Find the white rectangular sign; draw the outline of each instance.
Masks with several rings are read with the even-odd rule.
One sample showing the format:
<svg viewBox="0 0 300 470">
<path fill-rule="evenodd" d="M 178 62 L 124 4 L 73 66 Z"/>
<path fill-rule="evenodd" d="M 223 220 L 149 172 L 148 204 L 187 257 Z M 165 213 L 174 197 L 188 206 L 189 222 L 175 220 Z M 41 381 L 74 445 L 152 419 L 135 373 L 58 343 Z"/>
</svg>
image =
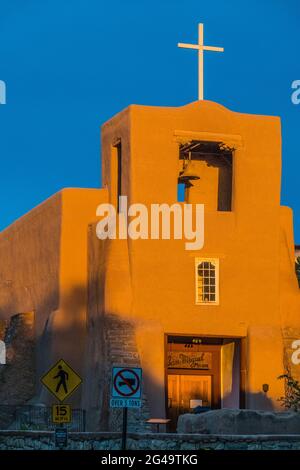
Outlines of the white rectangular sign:
<svg viewBox="0 0 300 470">
<path fill-rule="evenodd" d="M 141 406 L 141 401 L 140 399 L 130 398 L 111 398 L 110 403 L 110 407 L 115 408 L 126 408 L 124 407 L 131 408 L 140 408 Z"/>
</svg>

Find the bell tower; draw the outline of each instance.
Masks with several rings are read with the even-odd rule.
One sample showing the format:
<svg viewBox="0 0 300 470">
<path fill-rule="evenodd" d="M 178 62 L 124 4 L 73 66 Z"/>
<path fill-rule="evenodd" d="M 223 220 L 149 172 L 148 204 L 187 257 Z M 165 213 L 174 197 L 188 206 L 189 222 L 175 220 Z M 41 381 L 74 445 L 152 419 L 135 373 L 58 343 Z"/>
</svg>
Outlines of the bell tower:
<svg viewBox="0 0 300 470">
<path fill-rule="evenodd" d="M 204 204 L 204 247 L 191 251 L 186 251 L 184 240 L 156 240 L 128 239 L 123 245 L 117 240 L 111 242 L 115 247 L 116 259 L 126 259 L 126 268 L 122 273 L 118 264 L 114 262 L 114 269 L 108 277 L 114 281 L 107 290 L 106 301 L 112 300 L 107 309 L 112 310 L 118 291 L 126 279 L 127 303 L 118 301 L 118 315 L 137 321 L 136 335 L 142 366 L 145 372 L 147 395 L 156 397 L 152 405 L 152 415 L 162 416 L 174 410 L 165 411 L 165 403 L 176 403 L 177 384 L 192 384 L 184 375 L 188 374 L 189 364 L 197 361 L 199 378 L 193 382 L 211 391 L 202 401 L 222 407 L 239 407 L 271 409 L 280 407 L 277 399 L 283 395 L 283 383 L 276 378 L 284 372 L 285 365 L 290 363 L 289 344 L 299 336 L 284 340 L 285 332 L 300 331 L 298 318 L 299 292 L 293 266 L 293 235 L 290 209 L 280 206 L 281 158 L 281 131 L 279 117 L 235 113 L 214 102 L 202 100 L 176 108 L 132 105 L 106 123 L 102 129 L 103 169 L 103 183 L 113 197 L 113 186 L 128 198 L 128 204 L 141 203 L 149 208 L 153 204 Z M 121 173 L 115 170 L 112 162 L 116 154 L 116 145 L 121 145 Z M 178 201 L 178 187 L 183 188 L 183 198 Z M 180 361 L 183 353 L 187 358 L 183 365 Z M 263 388 L 264 383 L 270 385 L 266 393 Z M 113 184 L 118 173 L 119 185 Z M 166 363 L 164 359 L 169 353 L 170 362 Z"/>
<path fill-rule="evenodd" d="M 232 174 L 234 149 L 227 146 L 221 142 L 209 142 L 193 140 L 179 146 L 179 170 L 178 185 L 183 184 L 185 194 L 184 201 L 190 203 L 204 203 L 207 210 L 228 211 L 232 211 Z"/>
</svg>

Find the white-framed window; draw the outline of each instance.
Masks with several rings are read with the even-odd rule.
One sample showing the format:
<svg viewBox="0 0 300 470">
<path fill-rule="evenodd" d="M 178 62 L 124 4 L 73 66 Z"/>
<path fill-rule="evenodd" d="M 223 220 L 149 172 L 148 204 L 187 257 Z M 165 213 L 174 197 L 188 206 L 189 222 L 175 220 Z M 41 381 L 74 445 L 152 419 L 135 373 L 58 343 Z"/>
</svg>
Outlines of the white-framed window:
<svg viewBox="0 0 300 470">
<path fill-rule="evenodd" d="M 196 304 L 199 305 L 219 305 L 219 260 L 215 258 L 195 258 L 195 268 L 196 290 Z"/>
</svg>

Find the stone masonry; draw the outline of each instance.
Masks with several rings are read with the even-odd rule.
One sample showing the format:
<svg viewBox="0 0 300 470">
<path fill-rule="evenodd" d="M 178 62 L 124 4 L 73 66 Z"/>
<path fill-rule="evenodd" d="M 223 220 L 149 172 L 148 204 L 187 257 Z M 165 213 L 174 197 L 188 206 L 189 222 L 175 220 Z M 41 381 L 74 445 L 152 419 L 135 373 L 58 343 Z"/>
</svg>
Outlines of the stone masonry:
<svg viewBox="0 0 300 470">
<path fill-rule="evenodd" d="M 224 436 L 216 435 L 202 435 L 151 433 L 129 433 L 126 447 L 130 450 L 159 450 L 182 451 L 215 450 L 300 450 L 300 435 L 246 435 L 236 436 L 228 435 Z M 54 433 L 45 431 L 0 431 L 0 450 L 55 450 Z M 106 433 L 70 433 L 69 437 L 67 450 L 120 450 L 121 446 L 121 437 L 120 433 Z"/>
</svg>

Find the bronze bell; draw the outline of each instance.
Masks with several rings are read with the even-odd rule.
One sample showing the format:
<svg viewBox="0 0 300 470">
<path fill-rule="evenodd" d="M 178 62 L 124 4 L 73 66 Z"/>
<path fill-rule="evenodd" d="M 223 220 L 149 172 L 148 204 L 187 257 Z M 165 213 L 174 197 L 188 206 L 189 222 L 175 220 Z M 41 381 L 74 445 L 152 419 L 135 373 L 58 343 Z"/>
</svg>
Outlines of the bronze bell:
<svg viewBox="0 0 300 470">
<path fill-rule="evenodd" d="M 189 161 L 185 168 L 181 171 L 178 180 L 179 183 L 183 183 L 191 186 L 190 181 L 200 179 L 200 177 L 197 173 L 197 167 L 193 161 Z"/>
</svg>

